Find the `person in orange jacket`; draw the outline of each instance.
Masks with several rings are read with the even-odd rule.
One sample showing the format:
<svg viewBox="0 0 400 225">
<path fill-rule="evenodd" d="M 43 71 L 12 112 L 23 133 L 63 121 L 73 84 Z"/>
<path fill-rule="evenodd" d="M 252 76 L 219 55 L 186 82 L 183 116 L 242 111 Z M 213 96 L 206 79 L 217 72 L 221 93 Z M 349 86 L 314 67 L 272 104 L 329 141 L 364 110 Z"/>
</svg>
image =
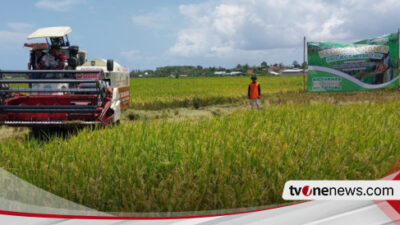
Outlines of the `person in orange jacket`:
<svg viewBox="0 0 400 225">
<path fill-rule="evenodd" d="M 251 78 L 252 82 L 248 85 L 248 97 L 250 100 L 252 110 L 254 108 L 254 104 L 256 104 L 259 111 L 261 109 L 260 102 L 261 91 L 260 84 L 261 83 L 257 82 L 257 78 L 254 74 Z"/>
</svg>

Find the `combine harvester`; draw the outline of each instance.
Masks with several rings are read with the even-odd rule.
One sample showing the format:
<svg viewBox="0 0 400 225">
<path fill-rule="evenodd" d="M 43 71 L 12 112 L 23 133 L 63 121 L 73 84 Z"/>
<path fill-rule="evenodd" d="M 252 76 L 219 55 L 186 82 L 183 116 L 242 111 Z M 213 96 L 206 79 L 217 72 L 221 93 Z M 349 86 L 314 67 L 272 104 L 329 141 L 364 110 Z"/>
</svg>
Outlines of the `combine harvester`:
<svg viewBox="0 0 400 225">
<path fill-rule="evenodd" d="M 72 127 L 98 124 L 103 125 L 119 123 L 122 111 L 129 107 L 129 70 L 112 61 L 96 58 L 87 60 L 85 51 L 79 50 L 79 46 L 70 46 L 67 34 L 71 32 L 71 27 L 50 27 L 39 29 L 28 36 L 28 39 L 45 38 L 47 43 L 29 43 L 24 45 L 31 48 L 31 55 L 35 46 L 43 47 L 48 49 L 55 46 L 60 49 L 59 52 L 65 56 L 69 65 L 61 70 L 28 70 L 24 71 L 8 70 L 0 70 L 0 125 L 32 127 L 40 129 L 54 127 Z"/>
</svg>

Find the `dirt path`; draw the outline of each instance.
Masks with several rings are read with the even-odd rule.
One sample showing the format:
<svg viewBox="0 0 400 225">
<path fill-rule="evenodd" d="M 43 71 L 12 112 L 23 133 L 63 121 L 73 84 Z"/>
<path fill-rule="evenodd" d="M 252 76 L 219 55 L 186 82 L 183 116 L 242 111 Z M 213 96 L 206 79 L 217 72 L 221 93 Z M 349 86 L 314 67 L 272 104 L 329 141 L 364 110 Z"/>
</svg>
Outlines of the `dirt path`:
<svg viewBox="0 0 400 225">
<path fill-rule="evenodd" d="M 232 104 L 227 104 L 223 105 L 218 105 L 205 107 L 201 107 L 197 109 L 193 108 L 177 108 L 173 109 L 153 110 L 138 110 L 130 109 L 124 113 L 122 120 L 124 121 L 129 120 L 129 121 L 140 120 L 169 119 L 167 120 L 196 120 L 204 118 L 210 118 L 216 116 L 221 116 L 228 115 L 239 110 L 244 110 L 246 107 L 246 105 Z"/>
</svg>

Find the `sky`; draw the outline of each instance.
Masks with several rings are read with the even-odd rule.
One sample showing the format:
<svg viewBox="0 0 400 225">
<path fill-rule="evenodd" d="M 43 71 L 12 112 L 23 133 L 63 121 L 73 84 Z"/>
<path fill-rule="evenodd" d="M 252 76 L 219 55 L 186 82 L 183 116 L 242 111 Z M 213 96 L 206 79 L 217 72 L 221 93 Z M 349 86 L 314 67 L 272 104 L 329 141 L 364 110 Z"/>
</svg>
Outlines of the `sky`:
<svg viewBox="0 0 400 225">
<path fill-rule="evenodd" d="M 28 49 L 23 47 L 23 43 L 30 42 L 25 38 L 37 28 L 55 26 L 69 26 L 73 28 L 69 36 L 71 44 L 88 51 L 88 58 L 98 58 L 113 59 L 131 70 L 135 69 L 154 69 L 158 67 L 176 65 L 210 66 L 231 68 L 239 64 L 258 65 L 265 60 L 268 64 L 279 63 L 290 64 L 295 60 L 302 63 L 303 37 L 306 36 L 308 41 L 335 41 L 350 42 L 396 32 L 400 26 L 400 1 L 396 0 L 311 0 L 303 1 L 281 0 L 154 0 L 139 1 L 117 0 L 112 1 L 98 0 L 20 0 L 2 2 L 2 12 L 0 16 L 0 69 L 27 69 Z"/>
</svg>

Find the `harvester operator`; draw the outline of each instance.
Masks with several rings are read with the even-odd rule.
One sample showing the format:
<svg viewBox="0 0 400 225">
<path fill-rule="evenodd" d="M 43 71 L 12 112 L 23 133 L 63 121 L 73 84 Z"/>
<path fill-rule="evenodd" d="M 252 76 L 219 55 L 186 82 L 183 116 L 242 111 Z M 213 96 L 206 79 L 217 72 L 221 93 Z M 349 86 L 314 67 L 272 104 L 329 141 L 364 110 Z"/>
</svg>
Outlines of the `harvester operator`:
<svg viewBox="0 0 400 225">
<path fill-rule="evenodd" d="M 28 70 L 37 70 L 46 69 L 46 67 L 43 61 L 43 58 L 47 55 L 42 51 L 46 49 L 47 48 L 39 44 L 32 46 L 32 50 L 30 54 L 30 58 L 28 64 Z M 33 73 L 29 75 L 30 80 L 31 79 L 41 79 L 43 74 Z M 30 82 L 29 85 L 30 89 L 32 86 L 32 85 Z"/>
<path fill-rule="evenodd" d="M 45 55 L 42 59 L 44 62 L 46 66 L 46 69 L 53 70 L 60 70 L 64 69 L 67 65 L 67 61 L 66 57 L 62 54 L 59 53 L 60 46 L 55 46 L 53 45 L 50 50 L 50 54 L 49 55 Z"/>
</svg>

